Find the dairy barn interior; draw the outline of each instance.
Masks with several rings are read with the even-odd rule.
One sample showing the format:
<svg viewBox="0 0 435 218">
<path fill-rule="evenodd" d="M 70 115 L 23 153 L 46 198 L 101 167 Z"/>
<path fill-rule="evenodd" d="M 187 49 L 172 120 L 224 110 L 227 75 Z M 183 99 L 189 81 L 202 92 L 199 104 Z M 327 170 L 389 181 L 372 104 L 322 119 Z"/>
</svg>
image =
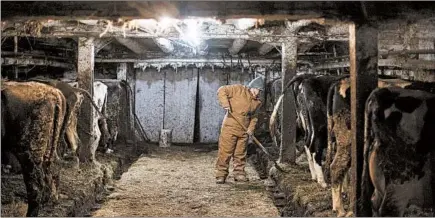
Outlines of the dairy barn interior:
<svg viewBox="0 0 435 218">
<path fill-rule="evenodd" d="M 432 138 L 435 131 L 435 2 L 399 2 L 263 1 L 174 1 L 170 2 L 76 1 L 39 2 L 1 1 L 1 116 L 2 129 L 1 216 L 322 216 L 435 216 L 435 144 Z M 246 144 L 246 173 L 249 181 L 235 181 L 230 162 L 230 172 L 224 184 L 216 184 L 215 168 L 223 119 L 228 115 L 219 103 L 217 94 L 219 87 L 236 84 L 247 85 L 256 77 L 263 77 L 264 85 L 259 98 L 262 103 L 256 113 L 258 120 L 255 131 Z"/>
</svg>

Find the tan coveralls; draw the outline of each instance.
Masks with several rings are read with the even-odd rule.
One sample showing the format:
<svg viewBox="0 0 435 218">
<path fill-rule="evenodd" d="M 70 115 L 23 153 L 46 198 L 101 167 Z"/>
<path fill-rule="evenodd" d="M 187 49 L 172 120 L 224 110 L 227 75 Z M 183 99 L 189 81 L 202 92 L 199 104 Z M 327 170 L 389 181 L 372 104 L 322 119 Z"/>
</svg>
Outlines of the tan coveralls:
<svg viewBox="0 0 435 218">
<path fill-rule="evenodd" d="M 216 177 L 227 177 L 228 173 L 230 159 L 233 155 L 234 172 L 233 170 L 233 175 L 245 175 L 245 170 L 244 172 L 247 151 L 246 147 L 248 136 L 243 128 L 232 116 L 227 113 L 224 118 L 219 139 L 219 145 L 218 156 L 216 164 Z M 219 88 L 217 94 L 220 105 L 224 108 L 231 108 L 232 114 L 234 116 L 246 127 L 253 132 L 255 130 L 258 119 L 257 116 L 258 115 L 257 110 L 261 105 L 261 101 L 253 97 L 249 90 L 249 88 L 243 85 L 238 84 L 236 85 L 227 85 Z"/>
</svg>

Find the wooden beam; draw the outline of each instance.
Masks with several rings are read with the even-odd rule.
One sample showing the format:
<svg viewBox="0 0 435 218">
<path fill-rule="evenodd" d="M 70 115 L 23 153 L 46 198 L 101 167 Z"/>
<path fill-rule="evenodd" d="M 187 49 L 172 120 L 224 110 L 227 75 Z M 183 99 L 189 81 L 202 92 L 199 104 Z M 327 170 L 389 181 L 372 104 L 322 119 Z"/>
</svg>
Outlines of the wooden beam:
<svg viewBox="0 0 435 218">
<path fill-rule="evenodd" d="M 63 68 L 71 69 L 75 67 L 74 66 L 73 64 L 59 62 L 42 58 L 28 58 L 20 57 L 14 58 L 8 57 L 4 57 L 2 58 L 1 59 L 1 65 L 8 66 L 25 66 L 29 65 L 44 66 L 49 66 Z"/>
<path fill-rule="evenodd" d="M 121 37 L 116 37 L 115 39 L 121 44 L 123 45 L 130 50 L 137 54 L 142 54 L 146 52 L 148 50 L 146 46 L 139 42 L 138 43 L 138 39 L 134 39 Z"/>
<path fill-rule="evenodd" d="M 350 193 L 350 197 L 356 205 L 350 205 L 354 210 L 357 216 L 370 216 L 365 212 L 371 212 L 370 199 L 361 199 L 362 207 L 357 203 L 361 196 L 361 178 L 363 165 L 364 141 L 364 120 L 365 102 L 369 95 L 377 86 L 378 72 L 378 68 L 377 64 L 378 60 L 378 29 L 374 26 L 367 24 L 357 25 L 352 23 L 349 27 L 349 43 L 351 94 L 351 130 L 352 128 L 351 167 L 352 171 L 351 176 L 352 184 Z"/>
<path fill-rule="evenodd" d="M 81 162 L 96 162 L 95 154 L 98 144 L 99 143 L 95 143 L 94 137 L 93 135 L 97 134 L 94 131 L 94 126 L 97 125 L 97 121 L 94 117 L 95 110 L 88 98 L 84 98 L 80 113 L 80 117 L 79 121 L 83 131 L 78 131 L 82 144 L 79 151 L 79 158 Z M 94 69 L 94 38 L 79 38 L 78 45 L 78 52 L 77 73 L 78 87 L 83 89 L 89 92 L 93 97 Z M 91 136 L 86 133 L 91 133 Z"/>
<path fill-rule="evenodd" d="M 246 45 L 247 41 L 248 40 L 242 39 L 237 39 L 233 40 L 232 46 L 228 49 L 228 50 L 231 55 L 233 55 L 238 54 L 242 48 Z"/>
<path fill-rule="evenodd" d="M 395 67 L 403 69 L 412 70 L 435 70 L 435 61 L 431 60 L 417 60 L 411 59 L 407 60 L 391 59 L 380 59 L 379 62 L 379 66 L 391 67 Z"/>
<path fill-rule="evenodd" d="M 295 145 L 296 139 L 296 127 L 294 124 L 296 123 L 296 119 L 295 100 L 292 94 L 288 90 L 284 96 L 282 105 L 281 110 L 282 110 L 281 123 L 281 140 L 279 160 L 279 163 L 294 164 L 296 160 L 296 149 Z M 297 39 L 294 37 L 289 39 L 287 42 L 282 44 L 282 91 L 287 83 L 296 75 L 297 63 Z"/>
<path fill-rule="evenodd" d="M 108 38 L 112 37 L 141 38 L 155 38 L 180 39 L 180 33 L 175 27 L 170 27 L 166 30 L 159 33 L 139 30 L 129 30 L 119 26 L 114 25 L 108 26 L 108 24 L 88 25 L 83 24 L 79 25 L 61 22 L 51 22 L 45 21 L 41 23 L 42 29 L 31 30 L 23 23 L 14 23 L 2 32 L 2 36 L 13 36 L 17 35 L 22 36 L 47 37 L 101 37 Z M 335 24 L 330 24 L 323 19 L 316 19 L 312 20 L 307 20 L 292 22 L 287 27 L 283 26 L 279 26 L 264 28 L 258 28 L 245 30 L 241 29 L 237 29 L 234 25 L 226 24 L 217 24 L 205 25 L 201 28 L 206 29 L 198 37 L 203 40 L 212 39 L 241 39 L 257 41 L 263 43 L 283 43 L 287 41 L 287 38 L 295 36 L 297 32 L 292 30 L 297 29 L 304 25 L 315 22 L 327 25 L 327 30 L 332 29 Z M 307 37 L 303 36 L 299 37 L 302 41 L 308 41 L 316 37 L 320 40 L 334 40 L 347 41 L 347 32 L 339 33 L 334 28 L 334 32 L 327 32 L 324 37 L 314 32 Z M 109 27 L 110 31 L 106 31 Z M 34 33 L 39 32 L 39 34 Z"/>
<path fill-rule="evenodd" d="M 274 50 L 272 49 L 276 47 L 275 46 L 270 44 L 264 43 L 266 44 L 264 44 L 258 49 L 258 53 L 261 55 L 265 55 L 271 51 Z"/>
<path fill-rule="evenodd" d="M 400 68 L 406 70 L 435 70 L 435 62 L 430 60 L 415 60 L 411 59 L 407 60 L 391 59 L 379 59 L 378 62 L 378 66 L 381 67 L 391 67 Z M 328 62 L 317 64 L 315 64 L 313 70 L 334 69 L 348 67 L 350 67 L 350 62 L 346 60 L 347 61 L 333 62 Z M 348 59 L 346 58 L 339 58 L 342 59 Z"/>
<path fill-rule="evenodd" d="M 94 48 L 95 46 L 94 53 L 97 54 L 101 49 L 105 48 L 108 48 L 108 46 L 113 40 L 113 38 L 98 38 L 100 39 L 95 39 L 94 42 Z"/>
<path fill-rule="evenodd" d="M 154 43 L 163 51 L 161 52 L 168 53 L 172 53 L 174 51 L 174 47 L 173 43 L 169 40 L 164 38 L 157 38 L 153 39 Z"/>
<path fill-rule="evenodd" d="M 435 54 L 435 49 L 417 49 L 413 50 L 409 50 L 391 51 L 385 51 L 379 52 L 380 54 L 378 55 L 382 56 L 397 55 L 417 54 Z"/>
<path fill-rule="evenodd" d="M 96 58 L 95 61 L 97 63 L 150 63 L 209 63 L 224 64 L 230 66 L 229 60 L 225 60 L 221 58 L 203 58 L 199 57 L 199 58 L 167 58 L 145 59 L 106 59 Z M 241 63 L 245 66 L 251 65 L 268 65 L 273 63 L 276 64 L 281 64 L 281 60 L 267 59 L 250 59 L 249 61 L 246 59 L 240 59 Z"/>
</svg>

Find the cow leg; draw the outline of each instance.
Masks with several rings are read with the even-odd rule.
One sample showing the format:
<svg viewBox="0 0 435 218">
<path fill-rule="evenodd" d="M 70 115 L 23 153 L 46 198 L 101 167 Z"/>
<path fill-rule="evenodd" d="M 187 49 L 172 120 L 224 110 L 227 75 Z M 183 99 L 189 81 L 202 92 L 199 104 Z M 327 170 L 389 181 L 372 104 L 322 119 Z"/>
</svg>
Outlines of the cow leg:
<svg viewBox="0 0 435 218">
<path fill-rule="evenodd" d="M 304 146 L 307 156 L 307 158 L 308 162 L 312 180 L 316 180 L 316 174 L 314 168 L 313 160 L 311 154 L 311 153 L 307 147 L 305 146 Z"/>
<path fill-rule="evenodd" d="M 433 216 L 435 216 L 435 152 L 431 152 L 431 162 L 430 166 L 431 172 L 431 180 L 430 180 L 432 195 L 432 206 Z"/>
<path fill-rule="evenodd" d="M 47 194 L 49 191 L 44 179 L 45 177 L 44 173 L 41 167 L 36 164 L 33 160 L 29 152 L 27 151 L 17 155 L 18 158 L 22 167 L 23 177 L 26 188 L 27 194 L 28 207 L 26 216 L 34 217 L 38 216 L 39 211 L 41 208 L 42 203 L 48 201 L 48 196 Z"/>
<path fill-rule="evenodd" d="M 382 210 L 381 209 L 385 203 L 386 195 L 385 178 L 381 169 L 379 165 L 378 166 L 376 147 L 375 150 L 370 153 L 369 156 L 368 166 L 370 179 L 374 187 L 374 192 L 373 192 L 371 200 L 373 212 L 373 216 L 377 217 L 381 215 L 382 214 Z"/>
<path fill-rule="evenodd" d="M 69 154 L 67 155 L 74 159 L 73 160 L 72 162 L 76 165 L 74 166 L 78 166 L 79 162 L 78 153 L 77 155 L 78 147 L 78 139 L 79 139 L 77 134 L 76 127 L 73 122 L 70 122 L 70 123 L 67 128 L 66 133 L 67 140 L 69 143 L 70 152 L 68 152 Z"/>
<path fill-rule="evenodd" d="M 342 194 L 341 196 L 346 175 L 349 169 L 350 165 L 350 161 L 349 149 L 350 147 L 339 143 L 339 144 L 344 146 L 337 146 L 337 150 L 333 160 L 330 168 L 331 172 L 332 195 L 333 201 L 333 211 L 337 211 L 340 217 L 345 215 L 345 212 L 342 200 Z"/>
<path fill-rule="evenodd" d="M 318 183 L 322 186 L 320 187 L 326 188 L 327 186 L 326 182 L 325 181 L 322 168 L 320 164 L 321 162 L 321 153 L 313 153 L 313 162 L 314 168 L 316 175 L 317 179 L 317 183 Z M 320 158 L 320 162 L 319 164 L 319 160 Z"/>
</svg>

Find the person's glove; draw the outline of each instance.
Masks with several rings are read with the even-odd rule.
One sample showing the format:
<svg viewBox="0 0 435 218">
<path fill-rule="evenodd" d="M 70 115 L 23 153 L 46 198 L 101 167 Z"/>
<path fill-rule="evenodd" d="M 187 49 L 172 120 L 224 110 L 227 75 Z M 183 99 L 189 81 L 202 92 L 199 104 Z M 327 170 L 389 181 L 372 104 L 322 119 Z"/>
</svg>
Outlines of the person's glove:
<svg viewBox="0 0 435 218">
<path fill-rule="evenodd" d="M 230 112 L 231 114 L 232 111 L 230 107 L 225 107 L 224 109 L 228 112 Z"/>
<path fill-rule="evenodd" d="M 254 135 L 253 134 L 253 130 L 248 129 L 246 133 L 250 136 Z"/>
</svg>

